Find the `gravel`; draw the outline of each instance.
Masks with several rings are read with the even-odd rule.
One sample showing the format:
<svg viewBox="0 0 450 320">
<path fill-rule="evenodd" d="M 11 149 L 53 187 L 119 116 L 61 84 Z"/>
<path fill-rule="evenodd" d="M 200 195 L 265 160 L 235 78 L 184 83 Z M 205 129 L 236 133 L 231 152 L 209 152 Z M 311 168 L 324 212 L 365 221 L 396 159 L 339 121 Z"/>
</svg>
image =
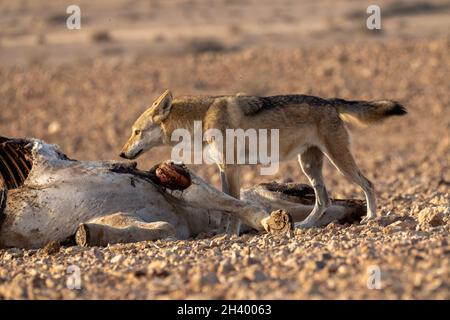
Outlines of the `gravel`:
<svg viewBox="0 0 450 320">
<path fill-rule="evenodd" d="M 344 299 L 424 299 L 449 299 L 450 251 L 448 239 L 449 224 L 418 230 L 400 215 L 372 222 L 368 226 L 332 224 L 323 229 L 297 230 L 292 238 L 250 234 L 239 236 L 217 236 L 213 238 L 184 241 L 163 241 L 113 245 L 103 248 L 62 247 L 58 251 L 10 249 L 0 251 L 0 297 L 8 299 L 125 299 L 184 299 L 189 298 L 212 299 L 311 299 L 335 298 Z M 380 270 L 380 290 L 370 285 L 371 270 Z M 80 289 L 73 288 L 73 277 L 79 275 Z"/>
</svg>

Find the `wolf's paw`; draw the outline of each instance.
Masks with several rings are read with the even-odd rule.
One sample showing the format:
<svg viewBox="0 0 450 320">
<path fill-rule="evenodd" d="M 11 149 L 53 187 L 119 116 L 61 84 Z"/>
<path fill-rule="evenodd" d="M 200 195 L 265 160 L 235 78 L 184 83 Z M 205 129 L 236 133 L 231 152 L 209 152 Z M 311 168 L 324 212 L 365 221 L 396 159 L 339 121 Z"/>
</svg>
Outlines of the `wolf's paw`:
<svg viewBox="0 0 450 320">
<path fill-rule="evenodd" d="M 376 219 L 376 216 L 365 216 L 360 222 L 360 224 L 366 224 L 370 221 L 372 221 Z"/>
</svg>

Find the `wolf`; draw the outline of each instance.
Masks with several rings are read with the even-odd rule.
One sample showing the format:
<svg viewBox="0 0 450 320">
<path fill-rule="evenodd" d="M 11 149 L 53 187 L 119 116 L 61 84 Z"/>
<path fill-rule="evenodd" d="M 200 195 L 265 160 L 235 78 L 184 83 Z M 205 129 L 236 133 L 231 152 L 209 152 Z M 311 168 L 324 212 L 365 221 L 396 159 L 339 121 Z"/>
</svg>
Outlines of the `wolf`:
<svg viewBox="0 0 450 320">
<path fill-rule="evenodd" d="M 354 123 L 364 125 L 379 122 L 389 117 L 405 115 L 407 112 L 404 106 L 395 101 L 389 100 L 363 101 L 350 101 L 336 98 L 328 99 L 308 95 L 298 94 L 261 97 L 242 94 L 218 96 L 187 96 L 173 99 L 171 91 L 167 90 L 133 123 L 131 136 L 122 149 L 120 156 L 127 159 L 134 159 L 155 146 L 176 144 L 171 140 L 171 134 L 178 128 L 183 128 L 192 132 L 194 121 L 202 121 L 204 129 L 217 129 L 224 133 L 226 129 L 279 129 L 279 161 L 297 157 L 301 168 L 313 187 L 316 199 L 314 207 L 306 219 L 294 226 L 302 228 L 312 228 L 331 204 L 323 179 L 322 170 L 324 155 L 346 177 L 361 188 L 365 195 L 367 206 L 367 213 L 360 223 L 365 223 L 376 217 L 376 197 L 373 183 L 363 175 L 357 165 L 350 149 L 350 137 L 345 123 Z M 221 172 L 222 190 L 239 199 L 240 189 L 240 165 L 221 162 L 217 163 Z M 230 221 L 229 233 L 239 233 L 239 221 Z M 218 150 L 214 146 L 215 140 L 207 140 L 205 143 L 213 146 L 212 150 Z M 225 154 L 220 159 L 226 159 Z"/>
</svg>

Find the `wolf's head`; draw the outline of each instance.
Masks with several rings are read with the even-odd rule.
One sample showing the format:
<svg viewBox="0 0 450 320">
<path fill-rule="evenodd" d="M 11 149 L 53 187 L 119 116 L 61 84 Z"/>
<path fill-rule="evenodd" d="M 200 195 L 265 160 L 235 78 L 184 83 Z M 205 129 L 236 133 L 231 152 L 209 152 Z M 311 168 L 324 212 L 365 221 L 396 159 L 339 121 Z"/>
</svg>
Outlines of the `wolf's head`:
<svg viewBox="0 0 450 320">
<path fill-rule="evenodd" d="M 136 121 L 133 125 L 131 136 L 121 150 L 120 157 L 128 159 L 134 159 L 143 153 L 154 147 L 163 144 L 163 132 L 160 124 L 166 119 L 170 112 L 172 104 L 172 93 L 167 89 L 158 99 L 153 102 L 152 106 L 147 109 Z"/>
</svg>

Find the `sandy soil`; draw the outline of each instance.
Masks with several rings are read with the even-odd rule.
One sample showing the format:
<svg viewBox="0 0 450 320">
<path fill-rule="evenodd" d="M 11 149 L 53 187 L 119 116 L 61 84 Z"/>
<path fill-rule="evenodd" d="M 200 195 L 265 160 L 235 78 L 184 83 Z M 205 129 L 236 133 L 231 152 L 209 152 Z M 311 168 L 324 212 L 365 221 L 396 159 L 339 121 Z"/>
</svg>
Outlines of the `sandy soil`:
<svg viewBox="0 0 450 320">
<path fill-rule="evenodd" d="M 366 28 L 367 8 L 370 3 L 364 1 L 306 0 L 215 0 L 211 1 L 197 0 L 111 0 L 80 0 L 75 3 L 81 8 L 81 30 L 70 30 L 66 29 L 66 8 L 74 2 L 67 0 L 37 1 L 26 0 L 22 1 L 0 1 L 0 62 L 11 64 L 25 64 L 32 62 L 55 64 L 76 60 L 92 59 L 99 56 L 109 56 L 130 58 L 152 54 L 183 54 L 207 50 L 230 51 L 251 48 L 296 48 L 311 44 L 327 44 L 339 41 L 362 41 L 410 39 L 448 36 L 450 31 L 450 3 L 445 0 L 410 0 L 406 1 L 390 0 L 376 1 L 382 12 L 382 30 L 370 31 Z"/>
<path fill-rule="evenodd" d="M 365 128 L 352 128 L 354 154 L 362 170 L 375 184 L 379 198 L 378 213 L 383 217 L 365 226 L 332 224 L 325 228 L 297 231 L 291 239 L 252 234 L 230 238 L 225 236 L 185 241 L 162 241 L 110 246 L 106 248 L 52 247 L 40 250 L 0 249 L 0 298 L 278 298 L 399 298 L 450 299 L 450 247 L 449 243 L 450 173 L 450 82 L 450 47 L 448 9 L 443 1 L 419 10 L 396 8 L 392 1 L 385 4 L 392 12 L 386 18 L 385 31 L 375 36 L 351 31 L 360 20 L 342 19 L 357 15 L 358 1 L 337 2 L 343 13 L 339 15 L 341 29 L 320 26 L 324 41 L 318 41 L 314 30 L 287 27 L 289 19 L 283 20 L 278 30 L 272 18 L 253 27 L 262 33 L 257 37 L 250 26 L 275 10 L 267 1 L 252 15 L 252 0 L 241 8 L 232 1 L 216 2 L 219 10 L 229 2 L 229 16 L 236 16 L 237 22 L 229 18 L 212 19 L 220 28 L 235 24 L 244 29 L 246 36 L 237 40 L 228 34 L 218 37 L 221 46 L 184 35 L 174 39 L 177 30 L 198 34 L 195 28 L 204 29 L 208 8 L 192 1 L 203 10 L 187 10 L 183 19 L 180 0 L 171 10 L 162 0 L 152 19 L 146 19 L 146 10 L 117 0 L 102 17 L 120 22 L 110 32 L 112 41 L 92 41 L 94 32 L 110 29 L 93 18 L 101 8 L 87 2 L 87 21 L 79 45 L 64 46 L 57 40 L 65 37 L 55 24 L 65 12 L 52 5 L 43 13 L 30 2 L 18 5 L 2 2 L 0 62 L 0 134 L 8 136 L 34 136 L 59 145 L 71 157 L 82 159 L 115 159 L 129 132 L 132 121 L 167 87 L 175 94 L 221 94 L 241 92 L 260 95 L 297 93 L 365 100 L 387 98 L 398 100 L 408 108 L 408 116 L 389 120 L 379 125 Z M 276 177 L 259 177 L 255 168 L 245 168 L 243 175 L 245 186 L 270 180 L 307 182 L 297 163 L 292 161 L 282 165 Z M 342 177 L 328 162 L 325 168 L 326 182 L 332 196 L 363 198 L 360 190 Z M 305 1 L 303 5 L 312 7 L 301 23 L 308 24 L 308 19 L 331 23 L 324 15 L 331 1 Z M 143 156 L 138 165 L 143 168 L 169 157 L 169 150 L 161 149 Z M 80 267 L 81 290 L 67 288 L 68 266 Z M 381 272 L 381 289 L 368 289 L 368 272 L 377 266 Z M 217 170 L 212 167 L 192 167 L 213 184 L 218 185 Z M 138 30 L 155 32 L 155 43 L 166 42 L 167 46 L 143 45 Z M 27 43 L 28 37 L 34 40 L 41 31 L 49 41 Z M 128 33 L 120 30 L 129 28 L 137 37 L 127 45 Z M 158 32 L 172 26 L 175 33 L 158 37 Z M 295 0 L 286 14 L 294 14 L 298 9 Z M 179 19 L 166 20 L 167 12 L 179 15 Z M 268 39 L 277 39 L 276 45 L 267 47 Z M 250 18 L 240 20 L 237 11 Z M 190 21 L 197 21 L 192 28 L 186 24 Z M 41 26 L 35 22 L 45 15 Z M 68 54 L 59 60 L 61 51 Z M 118 14 L 125 6 L 130 9 Z"/>
</svg>

